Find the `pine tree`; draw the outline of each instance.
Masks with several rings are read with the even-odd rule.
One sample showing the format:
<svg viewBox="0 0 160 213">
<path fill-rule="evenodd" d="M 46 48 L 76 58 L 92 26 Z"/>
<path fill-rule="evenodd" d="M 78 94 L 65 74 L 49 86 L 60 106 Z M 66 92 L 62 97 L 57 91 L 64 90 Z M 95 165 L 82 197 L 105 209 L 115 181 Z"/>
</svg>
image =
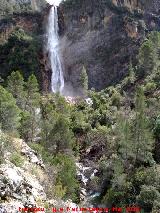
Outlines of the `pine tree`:
<svg viewBox="0 0 160 213">
<path fill-rule="evenodd" d="M 19 130 L 19 133 L 22 139 L 23 139 L 27 142 L 32 141 L 33 139 L 33 129 L 32 131 L 33 125 L 35 123 L 34 121 L 32 125 L 32 120 L 35 120 L 33 119 L 32 118 L 32 114 L 28 113 L 30 112 L 24 111 L 22 112 L 21 113 L 21 118 L 20 122 L 21 124 L 18 130 Z M 37 126 L 34 127 L 37 128 Z"/>
<path fill-rule="evenodd" d="M 80 78 L 82 89 L 83 87 L 83 92 L 85 96 L 87 95 L 88 87 L 88 77 L 87 72 L 85 67 L 83 66 Z"/>
<path fill-rule="evenodd" d="M 31 112 L 36 108 L 39 107 L 40 99 L 39 87 L 38 82 L 35 75 L 32 74 L 28 79 L 27 83 L 26 84 L 26 109 Z"/>
<path fill-rule="evenodd" d="M 8 77 L 7 88 L 10 93 L 12 93 L 13 96 L 16 100 L 17 106 L 21 108 L 22 109 L 24 109 L 25 101 L 25 97 L 26 95 L 24 89 L 24 79 L 20 72 L 21 71 L 14 71 L 16 72 L 12 72 L 10 76 Z"/>
<path fill-rule="evenodd" d="M 157 56 L 157 54 L 155 50 L 154 46 L 151 40 L 148 40 L 144 42 L 141 47 L 139 53 L 138 57 L 139 61 L 139 67 L 138 74 L 141 78 L 142 77 L 153 72 L 155 68 Z"/>
<path fill-rule="evenodd" d="M 63 152 L 66 150 L 72 149 L 71 148 L 73 140 L 73 134 L 71 130 L 69 128 L 69 120 L 62 115 L 59 115 L 54 126 L 49 135 L 50 147 L 53 146 L 55 146 L 56 150 L 56 153 Z M 51 142 L 52 140 L 52 144 Z"/>
<path fill-rule="evenodd" d="M 132 156 L 132 148 L 133 148 L 131 137 L 131 126 L 130 122 L 131 122 L 128 117 L 129 116 L 125 115 L 120 114 L 119 116 L 118 114 L 117 123 L 117 127 L 116 132 L 118 136 L 118 151 L 120 154 L 122 159 L 124 160 L 128 160 L 128 158 Z"/>
<path fill-rule="evenodd" d="M 0 123 L 2 130 L 10 132 L 15 132 L 17 129 L 19 125 L 20 115 L 19 117 L 20 111 L 16 104 L 16 100 L 13 97 L 11 93 L 10 93 L 5 89 L 1 86 L 0 87 Z"/>
<path fill-rule="evenodd" d="M 129 79 L 130 83 L 132 83 L 133 84 L 135 80 L 135 74 L 133 66 L 131 62 L 130 61 L 129 68 Z"/>
<path fill-rule="evenodd" d="M 69 119 L 70 113 L 70 108 L 68 104 L 66 102 L 64 98 L 56 94 L 54 95 L 49 95 L 42 99 L 41 110 L 42 108 L 42 119 L 41 126 L 42 130 L 41 132 L 43 140 L 44 141 L 46 142 L 46 147 L 50 149 L 53 152 L 56 148 L 54 147 L 57 147 L 57 151 L 59 149 L 58 146 L 59 146 L 58 142 L 59 140 L 61 144 L 60 146 L 64 143 L 64 139 L 66 139 L 66 144 L 67 144 L 66 148 L 68 148 L 68 142 L 72 136 L 73 135 L 70 136 L 70 132 L 72 134 L 72 132 L 71 132 L 69 127 L 70 123 Z M 61 137 L 62 141 L 59 139 L 57 139 Z"/>
<path fill-rule="evenodd" d="M 36 136 L 39 132 L 40 118 L 40 95 L 38 87 L 38 83 L 36 78 L 35 75 L 32 74 L 28 79 L 28 80 L 26 83 L 26 97 L 25 110 L 22 114 L 21 124 L 20 133 L 21 131 L 21 136 L 26 139 L 28 138 L 28 141 L 33 141 Z"/>
<path fill-rule="evenodd" d="M 135 99 L 135 115 L 133 120 L 129 119 L 128 116 L 124 115 L 119 115 L 117 121 L 116 136 L 117 134 L 117 142 L 118 154 L 119 152 L 121 158 L 124 160 L 132 159 L 132 163 L 134 164 L 138 162 L 147 163 L 152 163 L 153 161 L 152 152 L 154 140 L 153 139 L 152 133 L 148 126 L 148 122 L 147 118 L 145 114 L 145 98 L 143 90 L 143 88 L 138 86 Z"/>
<path fill-rule="evenodd" d="M 142 87 L 138 87 L 137 90 L 136 94 L 135 107 L 135 118 L 133 126 L 132 136 L 133 144 L 133 152 L 135 155 L 135 163 L 138 161 L 144 162 L 148 163 L 153 161 L 152 154 L 153 144 L 154 142 L 153 137 L 151 131 L 148 127 L 148 121 L 145 114 L 145 99 L 144 92 Z"/>
</svg>

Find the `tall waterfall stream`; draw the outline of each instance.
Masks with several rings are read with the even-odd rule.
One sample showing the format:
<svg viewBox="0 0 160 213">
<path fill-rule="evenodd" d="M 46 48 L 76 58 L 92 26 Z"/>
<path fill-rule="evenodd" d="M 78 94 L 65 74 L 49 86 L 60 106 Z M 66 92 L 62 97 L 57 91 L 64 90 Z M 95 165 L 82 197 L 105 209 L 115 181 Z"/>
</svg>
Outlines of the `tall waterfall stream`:
<svg viewBox="0 0 160 213">
<path fill-rule="evenodd" d="M 48 40 L 47 45 L 47 49 L 49 53 L 49 57 L 51 65 L 52 72 L 51 83 L 51 89 L 53 93 L 60 92 L 61 94 L 64 86 L 64 80 L 62 66 L 60 54 L 59 49 L 59 37 L 58 33 L 59 29 L 58 24 L 58 17 L 57 6 L 52 6 L 50 10 L 48 21 L 47 32 Z"/>
</svg>

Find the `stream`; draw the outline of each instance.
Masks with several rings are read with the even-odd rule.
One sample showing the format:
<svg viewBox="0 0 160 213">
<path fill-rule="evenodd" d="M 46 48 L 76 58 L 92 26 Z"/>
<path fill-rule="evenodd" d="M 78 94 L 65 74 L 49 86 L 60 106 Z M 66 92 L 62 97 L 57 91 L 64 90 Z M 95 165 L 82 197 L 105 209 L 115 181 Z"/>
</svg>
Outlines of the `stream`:
<svg viewBox="0 0 160 213">
<path fill-rule="evenodd" d="M 82 206 L 89 207 L 93 207 L 92 202 L 92 200 L 100 195 L 100 193 L 95 190 L 90 188 L 90 184 L 92 180 L 96 175 L 98 171 L 97 169 L 88 165 L 87 166 L 80 162 L 76 162 L 77 172 L 77 176 L 80 183 L 80 202 Z"/>
</svg>

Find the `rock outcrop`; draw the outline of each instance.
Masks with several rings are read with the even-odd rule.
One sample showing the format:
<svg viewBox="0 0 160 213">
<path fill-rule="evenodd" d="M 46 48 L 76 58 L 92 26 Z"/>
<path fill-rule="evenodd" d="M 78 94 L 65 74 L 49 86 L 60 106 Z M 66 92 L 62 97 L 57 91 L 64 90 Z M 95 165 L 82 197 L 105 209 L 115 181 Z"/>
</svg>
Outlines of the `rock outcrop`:
<svg viewBox="0 0 160 213">
<path fill-rule="evenodd" d="M 24 212 L 54 212 L 51 210 L 56 209 L 58 210 L 63 208 L 65 210 L 62 212 L 73 212 L 68 209 L 77 208 L 79 207 L 70 200 L 63 201 L 62 199 L 56 197 L 53 192 L 54 180 L 56 176 L 56 171 L 55 167 L 54 170 L 55 174 L 50 175 L 51 166 L 49 169 L 47 164 L 45 166 L 39 154 L 29 147 L 23 140 L 19 139 L 8 138 L 7 136 L 0 131 L 0 186 L 0 213 L 14 213 L 23 212 L 23 210 L 27 210 Z M 12 153 L 14 149 L 14 153 L 19 153 L 18 157 L 24 158 L 21 166 L 17 166 L 16 162 L 12 162 Z M 48 195 L 47 187 L 52 191 L 52 195 Z M 7 147 L 5 143 L 8 143 Z M 34 209 L 36 211 L 30 211 Z"/>
<path fill-rule="evenodd" d="M 0 205 L 2 209 L 2 206 L 8 213 L 11 212 L 18 211 L 19 207 L 23 208 L 25 207 L 30 208 L 35 207 L 39 207 L 37 203 L 38 199 L 42 201 L 42 204 L 46 199 L 46 195 L 43 188 L 35 177 L 28 175 L 26 171 L 13 165 L 8 162 L 7 164 L 2 164 L 0 167 L 0 195 L 2 202 Z M 4 200 L 5 202 L 2 201 Z"/>
<path fill-rule="evenodd" d="M 62 36 L 61 41 L 61 48 L 64 62 L 65 78 L 66 85 L 72 84 L 73 88 L 79 90 L 80 75 L 83 65 L 86 67 L 89 78 L 89 88 L 93 87 L 97 90 L 102 89 L 111 84 L 117 83 L 119 81 L 128 74 L 128 65 L 130 60 L 136 63 L 135 59 L 139 46 L 144 39 L 147 33 L 153 30 L 159 30 L 159 26 L 160 20 L 159 15 L 160 3 L 156 0 L 152 1 L 132 0 L 134 1 L 126 0 L 108 0 L 104 1 L 100 0 L 84 0 L 80 1 L 76 1 L 72 4 L 69 2 L 64 2 L 60 5 L 61 17 L 60 15 L 61 33 Z"/>
<path fill-rule="evenodd" d="M 36 169 L 41 172 L 41 175 L 44 176 L 43 178 L 47 178 L 47 176 L 45 177 L 45 167 L 42 160 L 38 158 L 36 152 L 29 147 L 23 140 L 17 139 L 13 139 L 13 141 L 11 142 L 17 153 L 21 153 L 23 157 L 23 162 L 20 168 L 12 162 L 11 163 L 12 155 L 10 150 L 2 144 L 1 150 L 3 154 L 3 162 L 0 166 L 0 212 L 14 213 L 18 212 L 19 208 L 31 208 L 40 207 L 39 204 L 43 205 L 47 198 L 45 191 L 38 178 L 34 173 L 36 174 Z M 1 133 L 0 133 L 2 138 L 7 137 Z"/>
</svg>

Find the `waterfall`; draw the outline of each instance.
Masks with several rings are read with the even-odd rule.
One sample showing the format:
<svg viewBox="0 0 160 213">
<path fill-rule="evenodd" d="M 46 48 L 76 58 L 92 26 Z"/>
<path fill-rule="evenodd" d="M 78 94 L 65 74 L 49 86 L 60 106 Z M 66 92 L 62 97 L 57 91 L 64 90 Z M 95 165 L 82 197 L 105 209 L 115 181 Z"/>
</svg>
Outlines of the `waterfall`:
<svg viewBox="0 0 160 213">
<path fill-rule="evenodd" d="M 59 52 L 59 37 L 58 33 L 59 29 L 58 24 L 58 17 L 57 8 L 56 6 L 52 6 L 50 10 L 48 21 L 47 33 L 48 39 L 47 45 L 47 49 L 49 53 L 49 57 L 51 65 L 52 72 L 51 83 L 51 89 L 54 93 L 58 92 L 62 93 L 62 92 L 64 85 L 63 71 L 62 69 L 61 58 Z"/>
</svg>

